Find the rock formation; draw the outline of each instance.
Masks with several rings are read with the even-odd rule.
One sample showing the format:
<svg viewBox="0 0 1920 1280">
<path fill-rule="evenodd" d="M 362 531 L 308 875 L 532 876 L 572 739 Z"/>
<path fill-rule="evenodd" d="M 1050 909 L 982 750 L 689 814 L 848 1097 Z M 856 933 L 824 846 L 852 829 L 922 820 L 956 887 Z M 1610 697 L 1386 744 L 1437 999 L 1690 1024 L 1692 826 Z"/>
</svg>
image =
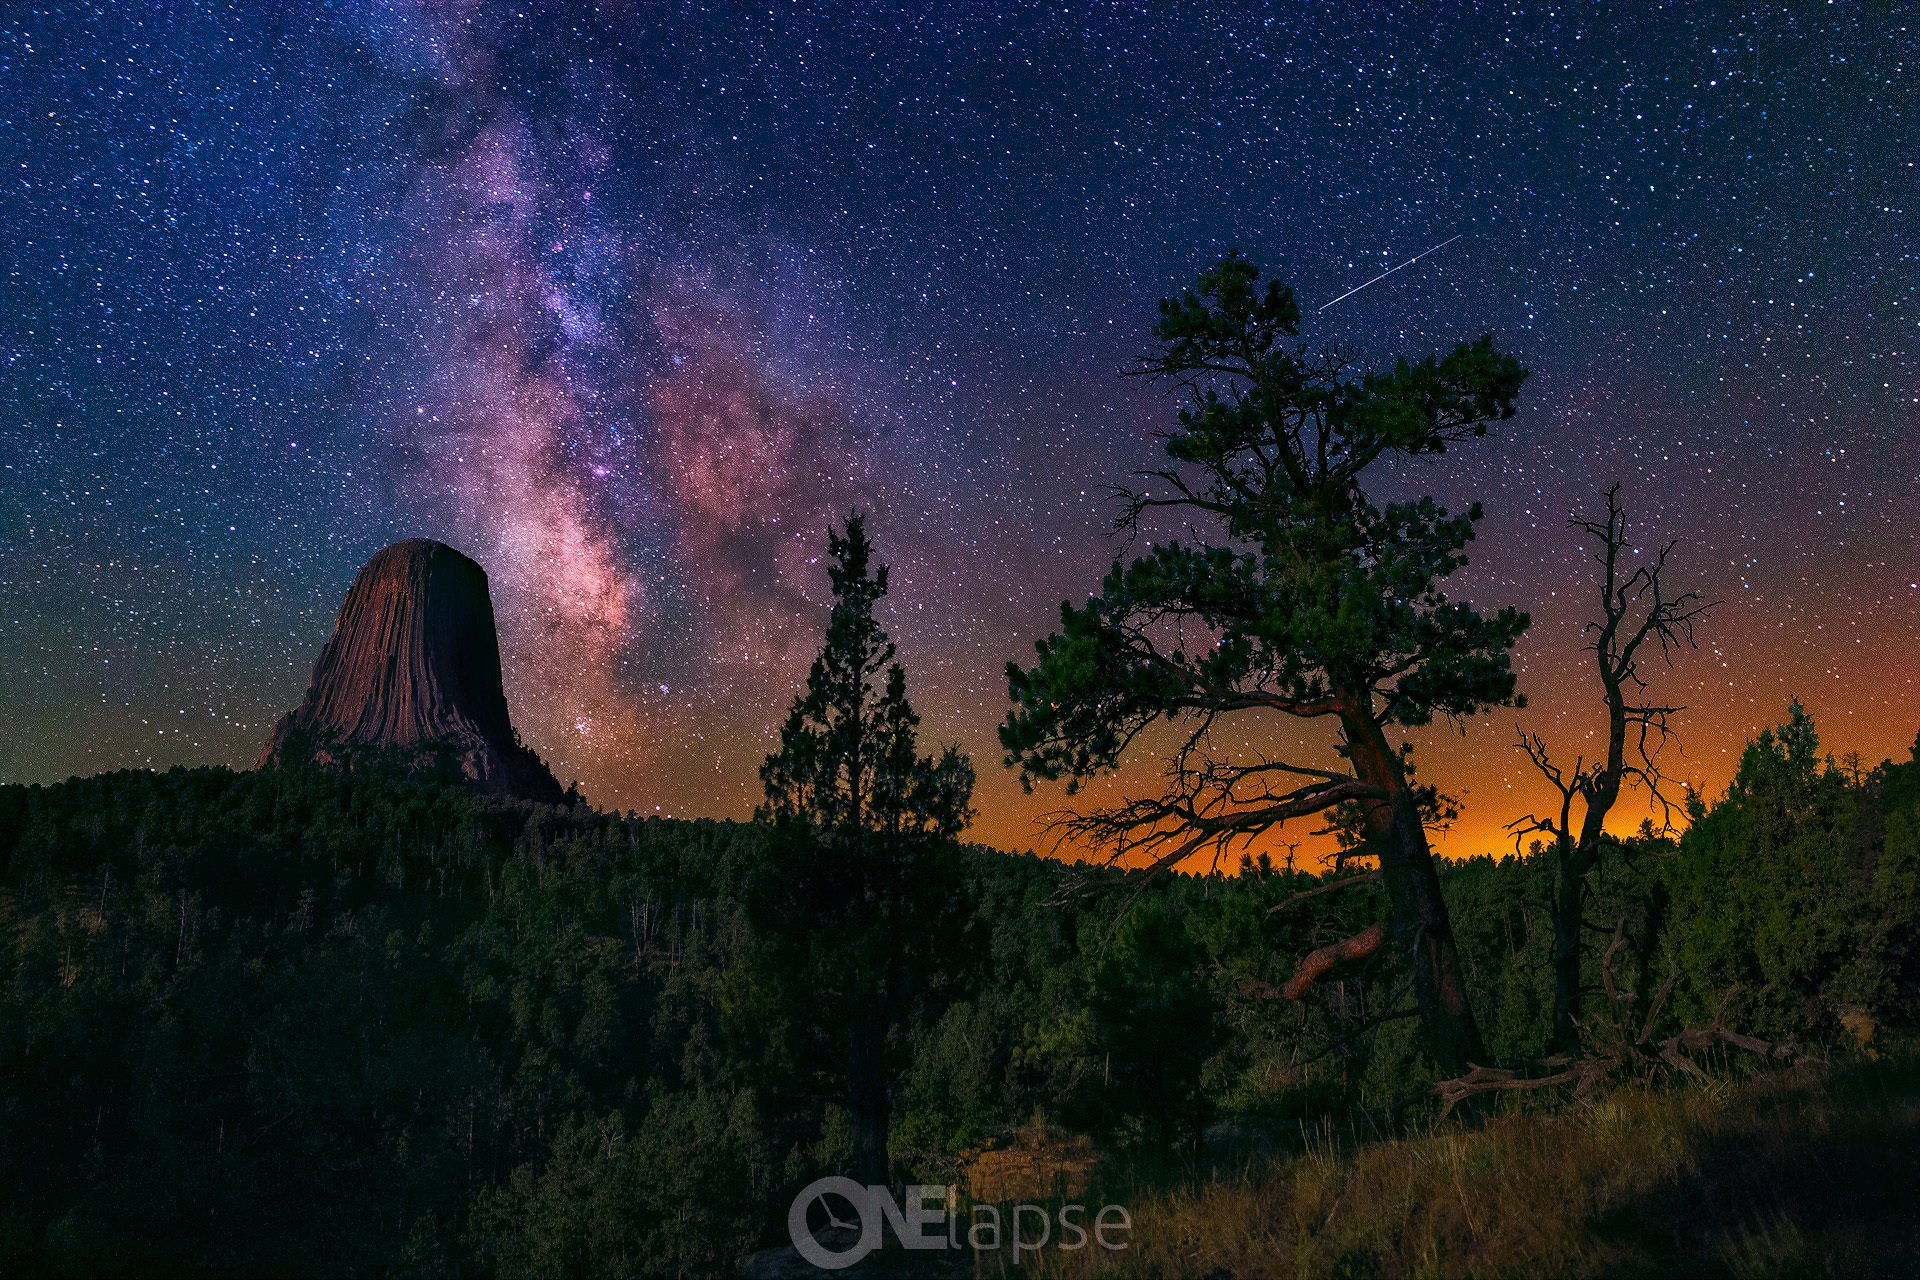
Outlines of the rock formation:
<svg viewBox="0 0 1920 1280">
<path fill-rule="evenodd" d="M 355 577 L 300 707 L 279 721 L 261 756 L 262 766 L 297 754 L 330 761 L 363 749 L 399 750 L 421 765 L 452 765 L 486 792 L 551 803 L 562 800 L 562 789 L 538 755 L 520 743 L 511 725 L 502 684 L 498 642 L 486 574 L 479 564 L 443 543 L 416 538 L 390 546 L 374 555 Z"/>
</svg>

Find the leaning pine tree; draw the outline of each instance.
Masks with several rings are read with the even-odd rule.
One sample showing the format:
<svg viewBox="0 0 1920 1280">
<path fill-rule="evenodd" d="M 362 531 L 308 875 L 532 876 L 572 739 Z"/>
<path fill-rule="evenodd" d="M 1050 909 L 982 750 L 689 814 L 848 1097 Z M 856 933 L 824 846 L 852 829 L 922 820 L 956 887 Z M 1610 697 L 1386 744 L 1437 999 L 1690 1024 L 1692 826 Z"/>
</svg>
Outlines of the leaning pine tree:
<svg viewBox="0 0 1920 1280">
<path fill-rule="evenodd" d="M 1256 842 L 1289 821 L 1337 808 L 1357 816 L 1365 853 L 1376 858 L 1390 907 L 1385 932 L 1405 953 L 1430 1054 L 1441 1070 L 1460 1070 L 1481 1051 L 1423 818 L 1435 796 L 1412 781 L 1410 746 L 1393 741 L 1395 730 L 1517 702 L 1509 655 L 1528 618 L 1509 608 L 1487 617 L 1443 594 L 1440 583 L 1462 565 L 1480 508 L 1452 515 L 1427 497 L 1376 504 L 1368 487 L 1399 460 L 1432 456 L 1510 416 L 1526 371 L 1485 337 L 1442 356 L 1367 372 L 1341 353 L 1297 344 L 1299 312 L 1292 293 L 1231 254 L 1180 298 L 1162 301 L 1154 348 L 1138 372 L 1173 383 L 1185 400 L 1165 443 L 1169 465 L 1144 473 L 1145 487 L 1122 491 L 1121 531 L 1147 537 L 1160 517 L 1195 540 L 1155 542 L 1124 567 L 1117 562 L 1084 608 L 1063 604 L 1060 631 L 1038 642 L 1035 666 L 1008 666 L 1012 705 L 1000 737 L 1023 782 L 1066 779 L 1070 787 L 1110 769 L 1158 721 L 1176 728 L 1160 792 L 1070 819 L 1067 834 L 1154 871 Z M 1305 760 L 1215 744 L 1272 742 L 1285 720 L 1332 723 L 1335 759 Z M 1371 949 L 1367 939 L 1339 955 Z"/>
<path fill-rule="evenodd" d="M 904 671 L 873 610 L 888 588 L 888 568 L 875 564 L 862 517 L 855 513 L 829 539 L 832 606 L 823 647 L 781 731 L 779 747 L 761 767 L 765 800 L 757 816 L 793 836 L 803 855 L 779 890 L 782 914 L 806 920 L 808 928 L 776 930 L 802 951 L 779 962 L 799 1004 L 810 1006 L 809 1026 L 823 1074 L 839 1076 L 847 1089 L 855 1176 L 872 1185 L 887 1181 L 890 1095 L 906 1046 L 909 1019 L 927 1004 L 940 958 L 936 925 L 945 896 L 937 881 L 950 870 L 941 852 L 969 821 L 974 774 L 969 758 L 950 747 L 937 757 L 919 755 L 916 714 L 907 700 Z"/>
</svg>

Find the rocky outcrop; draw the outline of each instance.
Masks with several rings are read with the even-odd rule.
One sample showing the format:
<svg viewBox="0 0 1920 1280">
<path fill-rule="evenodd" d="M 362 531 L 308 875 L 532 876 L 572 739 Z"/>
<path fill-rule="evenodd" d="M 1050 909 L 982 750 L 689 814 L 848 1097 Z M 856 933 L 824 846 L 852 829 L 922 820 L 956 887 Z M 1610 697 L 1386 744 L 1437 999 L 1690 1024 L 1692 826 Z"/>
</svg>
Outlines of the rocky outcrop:
<svg viewBox="0 0 1920 1280">
<path fill-rule="evenodd" d="M 487 792 L 550 803 L 563 799 L 562 789 L 540 757 L 520 743 L 512 727 L 503 690 L 497 635 L 486 574 L 479 564 L 443 543 L 417 538 L 390 546 L 374 555 L 355 577 L 300 707 L 280 720 L 261 755 L 262 766 L 297 755 L 331 761 L 360 750 L 398 751 L 424 765 L 451 766 Z"/>
</svg>

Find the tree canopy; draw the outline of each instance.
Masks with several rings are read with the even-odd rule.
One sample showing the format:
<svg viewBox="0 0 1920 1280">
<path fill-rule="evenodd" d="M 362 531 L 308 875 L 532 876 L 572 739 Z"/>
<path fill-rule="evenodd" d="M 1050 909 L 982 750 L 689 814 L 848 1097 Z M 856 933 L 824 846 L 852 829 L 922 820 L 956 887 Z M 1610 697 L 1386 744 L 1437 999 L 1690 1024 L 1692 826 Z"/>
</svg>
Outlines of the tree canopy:
<svg viewBox="0 0 1920 1280">
<path fill-rule="evenodd" d="M 761 773 L 766 796 L 760 815 L 779 829 L 767 871 L 750 900 L 766 937 L 760 974 L 770 1002 L 792 1011 L 798 1059 L 809 1074 L 842 1090 L 848 1104 L 855 1174 L 871 1185 L 886 1182 L 893 1101 L 911 1038 L 941 988 L 950 937 L 941 925 L 955 870 L 945 848 L 968 821 L 974 776 L 969 759 L 951 747 L 937 757 L 919 755 L 916 714 L 907 699 L 904 669 L 873 611 L 888 589 L 888 568 L 876 564 L 863 517 L 856 513 L 828 536 L 832 601 L 823 646 Z"/>
<path fill-rule="evenodd" d="M 799 819 L 821 829 L 955 837 L 969 820 L 974 775 L 970 760 L 951 747 L 937 757 L 918 755 L 918 717 L 907 700 L 905 676 L 894 645 L 873 615 L 875 606 L 888 592 L 888 568 L 875 563 L 863 516 L 855 512 L 829 538 L 829 576 L 833 597 L 824 643 L 781 731 L 780 745 L 760 770 L 766 797 L 759 816 L 768 820 Z"/>
<path fill-rule="evenodd" d="M 0 904 L 8 979 L 0 985 L 0 1149 L 34 1156 L 0 1163 L 0 1270 L 7 1274 L 392 1272 L 635 1275 L 735 1273 L 752 1250 L 781 1243 L 792 1195 L 813 1178 L 852 1167 L 846 1091 L 796 1059 L 802 1025 L 833 1009 L 801 980 L 768 986 L 763 968 L 837 932 L 822 915 L 763 911 L 751 894 L 793 867 L 779 845 L 795 827 L 646 818 L 490 800 L 444 775 L 360 766 L 117 773 L 45 787 L 0 786 Z M 1371 1124 L 1431 1095 L 1406 1021 L 1359 1034 L 1330 986 L 1294 1006 L 1272 997 L 1299 951 L 1378 916 L 1386 894 L 1373 882 L 1302 900 L 1323 879 L 1252 860 L 1233 876 L 1160 875 L 1139 896 L 1064 894 L 1076 872 L 1055 860 L 971 850 L 924 896 L 955 931 L 938 953 L 951 997 L 913 1016 L 893 1087 L 895 1167 L 920 1182 L 962 1182 L 982 1145 L 1041 1114 L 1113 1155 L 1121 1186 L 1162 1160 L 1185 1176 L 1207 1132 L 1269 1132 L 1282 1144 L 1322 1124 Z M 1613 973 L 1643 994 L 1675 982 L 1656 1036 L 1726 1010 L 1744 1028 L 1818 1047 L 1884 1026 L 1883 1045 L 1920 1012 L 1920 756 L 1862 771 L 1827 762 L 1804 712 L 1751 747 L 1732 786 L 1677 840 L 1634 839 L 1593 883 L 1592 918 L 1626 928 Z M 1551 1025 L 1551 857 L 1449 862 L 1440 870 L 1493 1062 L 1537 1053 Z M 1383 991 L 1405 970 L 1392 962 L 1366 982 Z"/>
<path fill-rule="evenodd" d="M 1266 759 L 1235 765 L 1193 755 L 1222 717 L 1241 712 L 1278 712 L 1297 717 L 1366 716 L 1379 724 L 1418 725 L 1515 700 L 1509 652 L 1528 619 L 1512 608 L 1488 616 L 1445 596 L 1440 583 L 1462 565 L 1480 508 L 1450 514 L 1429 497 L 1376 504 L 1363 483 L 1390 458 L 1432 455 L 1510 415 L 1525 371 L 1483 337 L 1440 358 L 1398 362 L 1385 372 L 1361 371 L 1345 354 L 1293 344 L 1300 313 L 1290 290 L 1275 282 L 1259 290 L 1257 268 L 1231 255 L 1178 299 L 1162 302 L 1155 350 L 1140 371 L 1175 384 L 1186 400 L 1165 443 L 1169 466 L 1145 473 L 1146 488 L 1123 492 L 1122 530 L 1141 533 L 1153 512 L 1168 510 L 1197 529 L 1196 540 L 1157 542 L 1126 565 L 1117 562 L 1085 606 L 1062 605 L 1060 630 L 1039 642 L 1034 666 L 1008 665 L 1013 708 L 1000 731 L 1009 761 L 1026 781 L 1065 779 L 1071 786 L 1118 765 L 1125 750 L 1154 721 L 1180 722 L 1191 729 L 1172 794 L 1117 816 L 1136 832 L 1139 820 L 1174 820 L 1189 834 L 1251 838 L 1286 820 L 1374 794 L 1347 770 L 1298 766 Z"/>
<path fill-rule="evenodd" d="M 1356 804 L 1387 879 L 1398 933 L 1428 951 L 1419 986 L 1439 1057 L 1457 1063 L 1477 1049 L 1421 820 L 1430 798 L 1410 782 L 1404 746 L 1388 743 L 1384 731 L 1518 702 L 1509 654 L 1528 619 L 1512 607 L 1487 615 L 1444 594 L 1442 583 L 1464 564 L 1480 507 L 1450 513 L 1429 496 L 1380 502 L 1372 492 L 1395 462 L 1440 454 L 1512 415 L 1525 370 L 1484 336 L 1441 355 L 1369 370 L 1344 351 L 1298 343 L 1300 311 L 1291 292 L 1233 253 L 1160 308 L 1154 346 L 1137 372 L 1173 387 L 1182 405 L 1164 443 L 1167 462 L 1121 492 L 1120 532 L 1149 540 L 1145 551 L 1113 567 L 1084 607 L 1063 603 L 1059 630 L 1038 642 L 1035 665 L 1008 664 L 1011 708 L 999 736 L 1023 783 L 1064 778 L 1070 788 L 1119 764 L 1124 752 L 1157 722 L 1180 730 L 1160 791 L 1073 818 L 1069 833 L 1160 870 L 1208 849 L 1217 857 L 1304 816 Z M 1273 715 L 1337 723 L 1339 759 L 1309 760 L 1215 746 L 1223 721 Z M 1161 521 L 1186 527 L 1190 535 L 1156 542 Z M 1240 735 L 1271 743 L 1272 733 L 1245 728 Z"/>
</svg>

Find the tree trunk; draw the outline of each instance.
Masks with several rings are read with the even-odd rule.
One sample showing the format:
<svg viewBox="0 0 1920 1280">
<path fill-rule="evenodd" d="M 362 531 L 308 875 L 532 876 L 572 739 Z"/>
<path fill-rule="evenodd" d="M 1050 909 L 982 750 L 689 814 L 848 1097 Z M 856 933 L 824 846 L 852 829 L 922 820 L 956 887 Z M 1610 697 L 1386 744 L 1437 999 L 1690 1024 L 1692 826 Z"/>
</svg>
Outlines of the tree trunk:
<svg viewBox="0 0 1920 1280">
<path fill-rule="evenodd" d="M 1563 843 L 1557 849 L 1556 866 L 1558 876 L 1554 922 L 1554 947 L 1552 957 L 1554 988 L 1551 1048 L 1552 1052 L 1570 1052 L 1579 1048 L 1577 1021 L 1581 1015 L 1582 995 L 1581 946 L 1582 942 L 1585 868 L 1579 848 L 1570 848 Z"/>
<path fill-rule="evenodd" d="M 890 1109 L 885 1075 L 877 1062 L 868 1061 L 866 1052 L 858 1051 L 858 1060 L 850 1065 L 850 1111 L 853 1177 L 863 1185 L 887 1186 L 890 1181 L 889 1143 L 890 1127 Z"/>
<path fill-rule="evenodd" d="M 1365 803 L 1368 833 L 1378 851 L 1383 883 L 1387 891 L 1393 932 L 1408 953 L 1413 972 L 1415 994 L 1428 1051 L 1441 1072 L 1458 1074 L 1485 1059 L 1481 1038 L 1470 1004 L 1448 913 L 1416 798 L 1397 757 L 1368 709 L 1343 717 L 1351 762 L 1359 779 L 1384 793 L 1383 798 Z"/>
<path fill-rule="evenodd" d="M 1582 967 L 1583 919 L 1587 876 L 1599 865 L 1606 819 L 1618 797 L 1623 774 L 1626 719 L 1624 699 L 1618 679 L 1610 677 L 1603 666 L 1602 678 L 1609 710 L 1608 760 L 1585 795 L 1585 810 L 1578 839 L 1572 841 L 1564 828 L 1557 846 L 1556 866 L 1558 877 L 1553 961 L 1555 994 L 1553 1021 L 1553 1046 L 1556 1051 L 1576 1052 L 1580 1046 L 1577 1021 L 1581 1015 L 1583 996 Z"/>
</svg>

